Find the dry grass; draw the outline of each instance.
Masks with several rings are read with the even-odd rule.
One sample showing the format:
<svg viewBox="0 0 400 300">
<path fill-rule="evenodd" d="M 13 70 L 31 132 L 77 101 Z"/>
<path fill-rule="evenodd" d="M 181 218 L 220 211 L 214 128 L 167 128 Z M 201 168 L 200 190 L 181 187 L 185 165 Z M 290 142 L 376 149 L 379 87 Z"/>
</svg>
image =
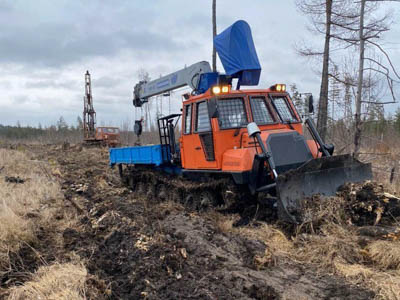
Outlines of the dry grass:
<svg viewBox="0 0 400 300">
<path fill-rule="evenodd" d="M 215 225 L 218 230 L 223 233 L 232 233 L 234 230 L 233 225 L 235 221 L 239 218 L 239 216 L 231 215 L 223 215 L 219 213 L 211 212 L 209 214 L 209 219 L 214 222 Z"/>
<path fill-rule="evenodd" d="M 293 244 L 285 235 L 281 230 L 270 224 L 259 222 L 258 221 L 257 226 L 251 226 L 251 223 L 249 226 L 237 227 L 233 227 L 233 225 L 240 217 L 236 215 L 224 215 L 217 213 L 211 213 L 210 219 L 215 221 L 216 226 L 221 232 L 238 234 L 246 237 L 250 239 L 256 239 L 261 241 L 265 243 L 269 248 L 275 252 L 285 253 L 289 253 L 293 248 Z"/>
<path fill-rule="evenodd" d="M 24 243 L 30 244 L 37 240 L 35 235 L 32 224 L 30 221 L 24 219 L 16 214 L 9 208 L 3 204 L 0 207 L 0 276 L 1 276 L 10 269 L 10 252 L 17 252 Z"/>
<path fill-rule="evenodd" d="M 376 293 L 375 300 L 400 300 L 400 275 L 398 272 L 392 273 L 384 272 L 386 273 L 378 273 L 373 275 L 369 280 L 369 284 Z"/>
<path fill-rule="evenodd" d="M 43 220 L 47 220 L 51 214 L 49 207 L 49 203 L 55 199 L 60 198 L 60 189 L 58 184 L 48 178 L 43 168 L 39 163 L 31 161 L 29 155 L 20 151 L 0 149 L 0 168 L 2 168 L 0 175 L 0 274 L 8 269 L 9 265 L 8 259 L 10 252 L 17 252 L 23 244 L 33 244 L 36 240 L 35 229 L 35 225 L 29 217 L 38 216 Z M 5 176 L 9 176 L 19 177 L 26 180 L 24 184 L 9 183 L 5 181 Z"/>
<path fill-rule="evenodd" d="M 77 300 L 86 299 L 86 288 L 85 284 L 87 275 L 87 271 L 84 266 L 75 264 L 56 264 L 49 266 L 43 266 L 32 276 L 32 280 L 27 282 L 23 285 L 12 288 L 8 300 L 38 299 L 55 300 Z"/>
<path fill-rule="evenodd" d="M 393 140 L 389 143 L 385 143 L 379 142 L 377 145 L 368 147 L 362 149 L 362 153 L 367 153 L 360 156 L 363 162 L 368 162 L 372 163 L 373 171 L 375 178 L 379 178 L 379 182 L 383 183 L 386 189 L 392 191 L 399 196 L 400 192 L 400 147 L 398 147 L 398 139 Z M 393 168 L 394 168 L 393 179 L 391 183 L 390 181 L 391 173 Z"/>
<path fill-rule="evenodd" d="M 338 273 L 346 278 L 351 279 L 349 280 L 361 281 L 372 276 L 374 272 L 374 271 L 364 265 L 360 264 L 350 264 L 342 262 L 338 259 L 334 259 L 334 265 L 335 269 Z"/>
<path fill-rule="evenodd" d="M 335 265 L 336 270 L 349 281 L 355 284 L 361 284 L 368 287 L 375 292 L 375 300 L 400 300 L 400 273 L 397 271 L 386 272 L 382 272 L 377 270 L 373 267 L 368 267 L 364 265 L 358 264 L 352 264 L 342 263 L 336 260 Z"/>
<path fill-rule="evenodd" d="M 9 260 L 12 254 L 18 255 L 19 251 L 24 245 L 33 250 L 40 242 L 37 237 L 38 228 L 47 229 L 51 231 L 62 230 L 62 228 L 55 229 L 54 218 L 55 213 L 63 206 L 63 197 L 58 183 L 50 174 L 50 167 L 46 163 L 32 160 L 29 152 L 16 150 L 0 149 L 0 258 L 0 277 L 8 272 L 12 272 L 12 262 Z M 14 183 L 6 182 L 5 177 L 18 177 L 26 181 L 23 183 Z M 64 218 L 68 224 L 73 223 L 73 218 Z M 59 226 L 62 221 L 57 221 Z M 37 253 L 39 259 L 41 254 Z"/>
<path fill-rule="evenodd" d="M 265 253 L 254 257 L 254 265 L 260 270 L 290 260 L 298 262 L 323 274 L 330 273 L 343 277 L 348 282 L 374 291 L 376 300 L 386 299 L 391 300 L 400 300 L 400 241 L 381 240 L 374 238 L 366 238 L 359 235 L 358 227 L 347 223 L 340 206 L 344 200 L 334 196 L 328 203 L 317 202 L 317 207 L 311 212 L 314 222 L 302 225 L 298 227 L 294 236 L 288 237 L 278 225 L 257 222 L 259 226 L 233 227 L 234 222 L 238 220 L 238 216 L 215 214 L 210 215 L 210 219 L 213 219 L 217 228 L 227 234 L 238 234 L 248 238 L 263 241 L 267 247 Z"/>
<path fill-rule="evenodd" d="M 384 241 L 382 240 L 372 241 L 365 247 L 360 246 L 359 240 L 361 238 L 353 231 L 352 227 L 333 224 L 325 224 L 320 228 L 321 232 L 318 234 L 302 234 L 296 237 L 294 242 L 295 248 L 290 257 L 304 263 L 311 263 L 324 272 L 328 271 L 345 277 L 351 283 L 364 286 L 374 291 L 376 300 L 400 300 L 400 242 L 396 241 Z"/>
<path fill-rule="evenodd" d="M 249 227 L 243 227 L 235 228 L 236 233 L 249 238 L 253 239 L 257 239 L 263 241 L 266 245 L 269 250 L 276 255 L 281 256 L 289 255 L 293 249 L 293 242 L 288 239 L 282 231 L 276 228 L 272 225 L 262 223 L 261 225 L 253 228 Z"/>
<path fill-rule="evenodd" d="M 258 223 L 257 226 L 233 227 L 233 225 L 239 218 L 239 216 L 231 215 L 223 215 L 216 213 L 211 213 L 210 219 L 214 221 L 217 228 L 222 232 L 228 234 L 237 234 L 245 237 L 249 239 L 262 241 L 266 246 L 265 253 L 262 255 L 256 255 L 254 258 L 254 263 L 257 269 L 262 269 L 269 266 L 278 264 L 279 260 L 282 258 L 290 256 L 293 249 L 293 243 L 285 235 L 282 231 L 267 223 Z"/>
<path fill-rule="evenodd" d="M 371 259 L 375 264 L 377 268 L 380 268 L 386 270 L 391 269 L 396 270 L 400 270 L 400 241 L 390 241 L 378 240 L 368 245 L 367 249 L 369 255 Z"/>
<path fill-rule="evenodd" d="M 321 268 L 335 272 L 335 261 L 346 262 L 346 263 L 355 264 L 362 263 L 364 259 L 363 253 L 361 248 L 357 243 L 357 236 L 350 229 L 331 223 L 333 224 L 326 224 L 320 228 L 321 233 L 317 235 L 313 235 L 303 234 L 296 237 L 295 242 L 297 250 L 295 256 L 298 260 L 319 265 Z"/>
</svg>

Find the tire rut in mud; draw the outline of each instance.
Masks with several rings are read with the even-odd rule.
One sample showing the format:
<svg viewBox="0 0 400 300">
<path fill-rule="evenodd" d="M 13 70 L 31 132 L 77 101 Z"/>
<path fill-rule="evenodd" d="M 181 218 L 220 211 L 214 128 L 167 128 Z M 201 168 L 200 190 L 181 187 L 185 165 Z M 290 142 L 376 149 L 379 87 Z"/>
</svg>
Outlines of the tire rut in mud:
<svg viewBox="0 0 400 300">
<path fill-rule="evenodd" d="M 239 186 L 234 183 L 232 177 L 228 176 L 221 178 L 203 178 L 198 181 L 193 181 L 177 176 L 175 176 L 158 171 L 152 171 L 142 168 L 125 169 L 122 173 L 121 180 L 124 185 L 136 193 L 153 201 L 172 201 L 182 205 L 187 209 L 191 211 L 205 211 L 214 210 L 224 214 L 238 214 L 242 217 L 233 226 L 240 226 L 248 224 L 252 220 L 258 220 L 272 222 L 277 220 L 277 211 L 274 205 L 276 199 L 272 197 L 267 197 L 259 195 L 262 201 L 255 196 L 251 195 L 247 186 Z"/>
<path fill-rule="evenodd" d="M 82 208 L 79 227 L 66 229 L 63 234 L 65 251 L 73 251 L 86 260 L 86 265 L 90 274 L 95 275 L 106 282 L 102 297 L 106 299 L 275 299 L 287 298 L 326 299 L 330 298 L 345 299 L 366 299 L 374 296 L 370 291 L 349 284 L 340 278 L 328 275 L 321 276 L 306 266 L 287 260 L 275 266 L 268 266 L 260 271 L 255 264 L 254 257 L 264 255 L 266 246 L 262 242 L 233 234 L 221 232 L 216 226 L 209 214 L 186 209 L 166 199 L 160 200 L 155 191 L 142 187 L 140 192 L 133 192 L 120 185 L 117 172 L 112 171 L 107 167 L 106 155 L 98 153 L 94 150 L 79 152 L 69 150 L 62 153 L 49 153 L 60 165 L 65 196 Z M 187 184 L 181 188 L 187 189 Z"/>
</svg>

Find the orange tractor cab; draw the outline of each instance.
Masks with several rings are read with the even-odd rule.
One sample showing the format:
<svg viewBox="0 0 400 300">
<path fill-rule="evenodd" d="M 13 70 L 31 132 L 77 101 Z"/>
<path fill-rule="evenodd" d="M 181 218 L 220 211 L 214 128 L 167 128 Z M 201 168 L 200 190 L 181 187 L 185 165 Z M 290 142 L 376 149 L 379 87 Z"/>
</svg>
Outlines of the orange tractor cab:
<svg viewBox="0 0 400 300">
<path fill-rule="evenodd" d="M 333 195 L 339 186 L 346 182 L 360 181 L 371 178 L 371 167 L 354 159 L 350 155 L 333 156 L 333 146 L 325 144 L 320 137 L 311 119 L 307 119 L 304 123 L 312 138 L 306 139 L 303 132 L 303 122 L 283 84 L 276 84 L 266 89 L 240 89 L 245 85 L 258 85 L 261 70 L 251 35 L 250 28 L 246 22 L 238 21 L 215 38 L 214 42 L 226 74 L 212 73 L 208 63 L 201 62 L 150 82 L 141 82 L 136 85 L 133 102 L 135 106 L 140 106 L 147 102 L 150 97 L 187 85 L 193 88 L 193 93 L 183 95 L 182 114 L 169 115 L 158 119 L 160 145 L 119 148 L 110 149 L 110 165 L 119 165 L 120 173 L 124 173 L 124 168 L 129 170 L 128 175 L 134 177 L 136 170 L 148 169 L 183 177 L 194 182 L 208 182 L 222 178 L 231 178 L 234 184 L 250 195 L 257 196 L 263 194 L 271 196 L 275 199 L 279 215 L 283 220 L 297 223 L 302 221 L 301 207 L 303 199 L 314 194 Z M 175 129 L 180 118 L 182 133 L 178 141 L 175 137 Z M 236 89 L 232 88 L 233 78 L 238 80 Z"/>
<path fill-rule="evenodd" d="M 97 127 L 96 130 L 95 140 L 100 141 L 106 145 L 110 147 L 115 147 L 120 144 L 120 131 L 118 127 Z"/>
</svg>

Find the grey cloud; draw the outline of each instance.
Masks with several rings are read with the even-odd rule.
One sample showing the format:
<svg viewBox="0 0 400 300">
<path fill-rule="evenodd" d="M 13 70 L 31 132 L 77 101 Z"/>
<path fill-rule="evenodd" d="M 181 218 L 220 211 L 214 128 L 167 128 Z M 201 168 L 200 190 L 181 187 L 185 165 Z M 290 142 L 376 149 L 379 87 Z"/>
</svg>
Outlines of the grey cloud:
<svg viewBox="0 0 400 300">
<path fill-rule="evenodd" d="M 17 0 L 0 0 L 0 94 L 14 100 L 1 102 L 0 123 L 15 123 L 17 119 L 28 122 L 34 125 L 39 121 L 45 124 L 55 123 L 61 114 L 69 122 L 75 122 L 77 116 L 82 114 L 84 87 L 84 73 L 88 67 L 91 73 L 94 102 L 98 120 L 120 125 L 121 120 L 131 119 L 134 112 L 131 100 L 133 87 L 137 80 L 137 69 L 144 68 L 154 78 L 177 70 L 196 61 L 211 59 L 211 12 L 210 1 L 158 0 L 149 1 L 135 0 L 102 1 L 54 0 L 27 1 Z M 310 42 L 319 42 L 319 37 L 312 38 L 304 29 L 306 18 L 296 12 L 293 1 L 272 1 L 258 0 L 244 1 L 217 0 L 218 33 L 238 19 L 247 20 L 252 28 L 253 36 L 263 69 L 261 87 L 280 81 L 288 84 L 295 82 L 302 91 L 311 91 L 316 93 L 319 88 L 319 75 L 313 72 L 313 66 L 318 72 L 320 67 L 298 57 L 291 46 L 303 33 Z M 178 112 L 181 105 L 180 92 L 176 92 L 174 107 Z M 389 33 L 390 40 L 395 41 L 398 30 Z M 291 16 L 283 22 L 281 13 Z M 219 62 L 219 70 L 224 72 Z M 7 81 L 12 85 L 9 89 Z M 270 11 L 281 12 L 275 14 Z"/>
<path fill-rule="evenodd" d="M 78 86 L 78 82 L 73 80 L 62 81 L 58 81 L 49 79 L 44 79 L 46 80 L 32 80 L 25 83 L 25 87 L 28 88 L 55 88 L 60 89 L 58 88 L 69 89 L 76 89 Z"/>
<path fill-rule="evenodd" d="M 2 0 L 1 2 L 0 0 L 0 14 L 3 13 L 8 12 L 12 10 L 12 6 L 11 3 L 7 3 L 7 2 Z"/>
<path fill-rule="evenodd" d="M 18 95 L 14 97 L 13 96 L 12 101 L 13 103 L 18 105 L 21 104 L 25 104 L 29 102 L 30 102 L 30 98 L 26 95 Z"/>
<path fill-rule="evenodd" d="M 12 83 L 10 81 L 4 80 L 2 81 L 0 81 L 0 88 L 9 89 L 12 87 Z"/>
<path fill-rule="evenodd" d="M 93 89 L 96 88 L 106 88 L 115 87 L 121 83 L 121 81 L 125 81 L 125 79 L 118 77 L 103 76 L 97 79 L 95 79 L 92 75 L 92 83 Z"/>
<path fill-rule="evenodd" d="M 163 1 L 153 4 L 144 4 L 140 1 L 121 1 L 115 2 L 91 1 L 73 1 L 59 0 L 56 5 L 51 1 L 40 1 L 36 3 L 27 3 L 16 1 L 4 2 L 9 12 L 4 13 L 4 17 L 0 17 L 0 62 L 10 62 L 40 66 L 60 67 L 75 62 L 80 62 L 92 57 L 112 57 L 124 50 L 130 51 L 139 55 L 144 54 L 149 55 L 162 52 L 181 53 L 202 46 L 198 40 L 198 32 L 208 31 L 198 24 L 203 24 L 208 16 L 200 12 L 186 14 L 177 20 L 171 17 L 169 10 L 182 9 L 181 3 L 176 1 L 167 4 Z M 169 17 L 169 22 L 164 21 L 164 16 Z"/>
<path fill-rule="evenodd" d="M 73 25 L 57 24 L 42 24 L 32 27 L 18 27 L 6 26 L 6 29 L 0 35 L 0 62 L 5 59 L 9 62 L 38 65 L 57 67 L 70 63 L 79 61 L 92 56 L 112 56 L 125 49 L 136 51 L 156 52 L 161 48 L 167 51 L 183 51 L 185 47 L 176 42 L 167 38 L 160 34 L 152 32 L 138 32 L 122 30 L 114 32 L 83 32 L 77 27 Z"/>
</svg>

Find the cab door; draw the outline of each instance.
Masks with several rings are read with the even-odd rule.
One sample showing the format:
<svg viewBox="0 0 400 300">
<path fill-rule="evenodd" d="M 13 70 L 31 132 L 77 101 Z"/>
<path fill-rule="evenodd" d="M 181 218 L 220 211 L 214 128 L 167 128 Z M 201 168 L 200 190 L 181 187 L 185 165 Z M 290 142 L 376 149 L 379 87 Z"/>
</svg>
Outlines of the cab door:
<svg viewBox="0 0 400 300">
<path fill-rule="evenodd" d="M 102 140 L 102 128 L 96 128 L 95 139 L 100 140 Z"/>
<path fill-rule="evenodd" d="M 194 132 L 193 134 L 195 137 L 194 149 L 196 154 L 196 160 L 198 168 L 217 168 L 217 164 L 215 159 L 214 138 L 211 124 L 208 109 L 207 100 L 195 102 L 195 115 Z"/>
<path fill-rule="evenodd" d="M 185 124 L 184 133 L 182 138 L 183 144 L 183 164 L 185 169 L 217 169 L 217 163 L 215 159 L 214 142 L 212 128 L 209 116 L 207 102 L 206 100 L 203 100 L 190 104 L 190 106 L 185 106 Z M 188 122 L 189 120 L 187 119 L 189 110 L 191 110 L 191 115 L 193 119 L 191 123 L 190 133 L 189 134 Z"/>
</svg>

